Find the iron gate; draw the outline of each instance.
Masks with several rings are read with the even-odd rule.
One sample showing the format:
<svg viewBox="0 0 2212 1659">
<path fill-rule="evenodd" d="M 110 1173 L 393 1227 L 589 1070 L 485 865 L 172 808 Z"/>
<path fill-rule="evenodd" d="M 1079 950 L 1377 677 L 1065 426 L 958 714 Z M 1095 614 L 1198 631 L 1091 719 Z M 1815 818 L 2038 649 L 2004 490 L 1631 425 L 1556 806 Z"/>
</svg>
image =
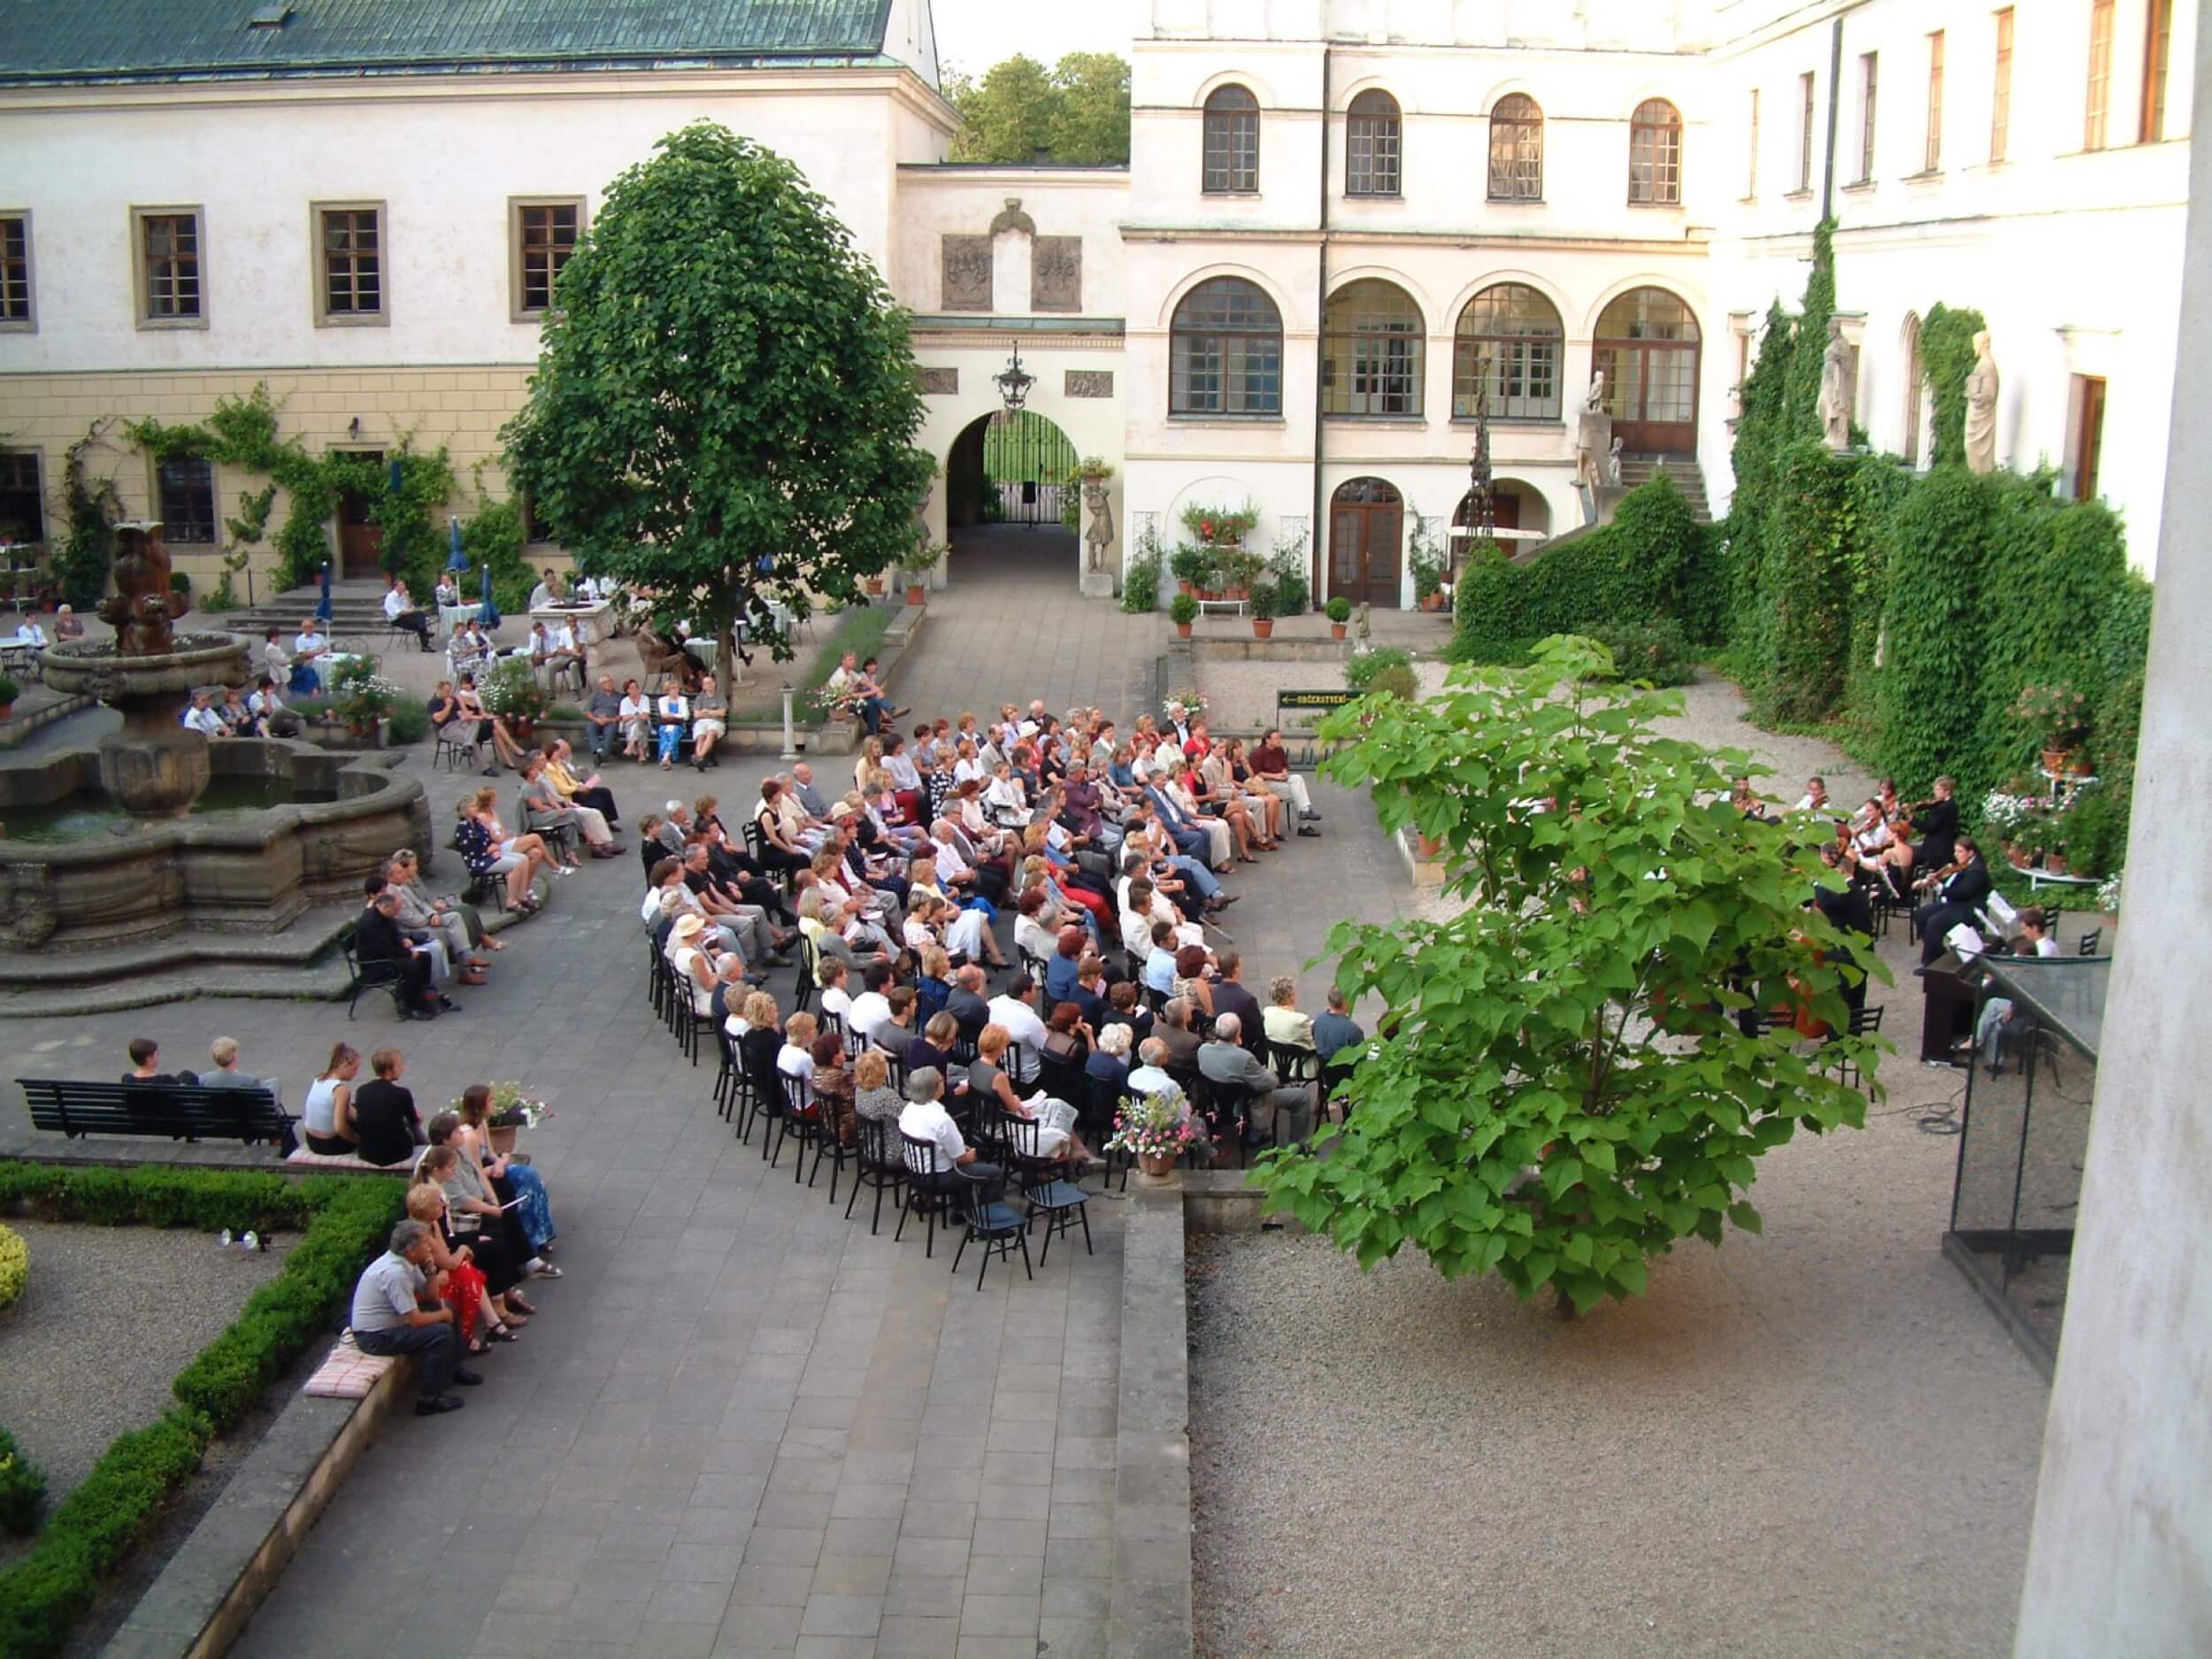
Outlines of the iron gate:
<svg viewBox="0 0 2212 1659">
<path fill-rule="evenodd" d="M 983 439 L 987 516 L 1002 522 L 1027 525 L 1074 523 L 1069 513 L 1079 510 L 1079 490 L 1067 482 L 1079 457 L 1072 443 L 1055 423 L 1032 411 L 1001 412 L 991 417 Z M 996 513 L 988 511 L 995 499 Z"/>
</svg>

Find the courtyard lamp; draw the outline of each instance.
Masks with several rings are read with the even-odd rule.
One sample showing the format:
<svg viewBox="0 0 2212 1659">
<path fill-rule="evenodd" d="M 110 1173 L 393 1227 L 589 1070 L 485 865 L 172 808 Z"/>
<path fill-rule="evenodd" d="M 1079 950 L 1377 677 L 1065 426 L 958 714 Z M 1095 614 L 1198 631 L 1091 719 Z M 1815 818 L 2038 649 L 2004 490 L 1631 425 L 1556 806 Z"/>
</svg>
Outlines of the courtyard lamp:
<svg viewBox="0 0 2212 1659">
<path fill-rule="evenodd" d="M 1018 343 L 1014 348 L 1007 367 L 993 379 L 999 389 L 1005 411 L 1010 415 L 1022 412 L 1027 395 L 1034 383 L 1034 378 L 1023 369 Z"/>
</svg>

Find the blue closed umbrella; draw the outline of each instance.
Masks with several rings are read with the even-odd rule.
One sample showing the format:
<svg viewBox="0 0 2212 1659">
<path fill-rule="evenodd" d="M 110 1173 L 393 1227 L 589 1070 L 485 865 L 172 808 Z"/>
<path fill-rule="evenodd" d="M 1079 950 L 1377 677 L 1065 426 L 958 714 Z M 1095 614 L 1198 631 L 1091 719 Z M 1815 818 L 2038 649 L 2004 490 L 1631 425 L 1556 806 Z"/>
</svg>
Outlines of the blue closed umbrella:
<svg viewBox="0 0 2212 1659">
<path fill-rule="evenodd" d="M 449 556 L 447 569 L 454 572 L 465 572 L 469 567 L 469 561 L 464 550 L 462 531 L 457 518 L 449 518 Z"/>
<path fill-rule="evenodd" d="M 492 575 L 488 564 L 481 569 L 481 602 L 479 611 L 479 623 L 488 629 L 497 629 L 503 618 L 493 602 L 492 590 Z"/>
<path fill-rule="evenodd" d="M 326 561 L 321 567 L 319 576 L 319 597 L 315 615 L 322 622 L 327 624 L 334 620 L 334 612 L 333 604 L 330 565 Z"/>
</svg>

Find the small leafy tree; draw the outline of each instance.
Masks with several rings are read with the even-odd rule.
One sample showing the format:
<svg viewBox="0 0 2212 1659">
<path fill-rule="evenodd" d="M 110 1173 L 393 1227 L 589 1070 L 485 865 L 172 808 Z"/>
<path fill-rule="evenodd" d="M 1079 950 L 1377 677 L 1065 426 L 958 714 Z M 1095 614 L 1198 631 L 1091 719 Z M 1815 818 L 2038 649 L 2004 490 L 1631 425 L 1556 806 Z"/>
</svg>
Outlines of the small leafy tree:
<svg viewBox="0 0 2212 1659">
<path fill-rule="evenodd" d="M 954 160 L 1026 164 L 1041 160 L 1087 166 L 1126 165 L 1130 153 L 1130 66 L 1125 59 L 1110 53 L 1071 52 L 1051 68 L 1019 53 L 994 65 L 979 80 L 949 67 L 941 77 L 943 96 L 963 117 L 964 126 L 952 148 Z"/>
<path fill-rule="evenodd" d="M 803 617 L 816 597 L 856 603 L 864 580 L 893 566 L 915 546 L 932 460 L 910 442 L 923 419 L 903 317 L 830 207 L 787 159 L 703 121 L 659 141 L 657 156 L 621 174 L 562 274 L 526 406 L 505 430 L 510 475 L 583 570 L 660 592 L 664 610 L 719 636 L 726 662 L 737 618 L 787 657 L 770 607 L 779 600 Z"/>
<path fill-rule="evenodd" d="M 1756 1157 L 1797 1133 L 1863 1125 L 1865 1100 L 1793 1051 L 1793 1032 L 1742 1033 L 1739 1011 L 1801 1006 L 1838 1029 L 1845 1026 L 1843 941 L 1816 910 L 1802 908 L 1823 868 L 1780 827 L 1747 820 L 1728 804 L 1730 776 L 1752 770 L 1745 757 L 1657 734 L 1652 722 L 1680 707 L 1677 696 L 1617 683 L 1604 649 L 1584 638 L 1551 636 L 1525 669 L 1463 667 L 1427 702 L 1371 696 L 1328 717 L 1320 736 L 1340 744 L 1325 768 L 1340 786 L 1371 789 L 1386 829 L 1412 826 L 1446 847 L 1448 893 L 1467 907 L 1447 922 L 1342 923 L 1330 935 L 1342 988 L 1386 1002 L 1379 1044 L 1352 1074 L 1350 1121 L 1329 1156 L 1273 1153 L 1256 1175 L 1271 1202 L 1371 1264 L 1411 1244 L 1448 1276 L 1494 1271 L 1526 1299 L 1548 1284 L 1578 1311 L 1643 1290 L 1649 1260 L 1692 1234 L 1717 1245 L 1726 1223 L 1756 1233 L 1761 1217 L 1739 1194 L 1755 1181 Z M 1843 1038 L 1826 1052 L 1873 1064 L 1874 1040 Z"/>
</svg>

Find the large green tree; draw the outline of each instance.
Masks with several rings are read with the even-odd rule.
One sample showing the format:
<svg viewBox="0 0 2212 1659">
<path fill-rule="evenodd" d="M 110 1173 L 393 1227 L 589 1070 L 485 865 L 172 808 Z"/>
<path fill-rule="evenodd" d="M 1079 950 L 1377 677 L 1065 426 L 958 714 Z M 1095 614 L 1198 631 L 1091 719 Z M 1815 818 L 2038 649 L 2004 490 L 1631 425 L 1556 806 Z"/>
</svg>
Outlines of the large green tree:
<svg viewBox="0 0 2212 1659">
<path fill-rule="evenodd" d="M 943 95 L 963 117 L 964 127 L 952 146 L 955 160 L 1025 164 L 1042 161 L 1079 165 L 1123 165 L 1128 162 L 1130 147 L 1129 65 L 1125 60 L 1109 53 L 1077 52 L 1065 55 L 1050 69 L 1022 54 L 994 65 L 979 81 L 951 69 L 942 76 Z"/>
<path fill-rule="evenodd" d="M 657 156 L 621 174 L 560 277 L 526 403 L 504 432 L 511 478 L 583 569 L 660 591 L 665 610 L 724 638 L 741 617 L 787 657 L 769 610 L 779 600 L 803 616 L 815 598 L 855 601 L 864 578 L 883 571 L 917 544 L 917 508 L 932 476 L 932 460 L 910 442 L 923 419 L 903 316 L 833 211 L 787 159 L 704 121 L 660 140 Z"/>
<path fill-rule="evenodd" d="M 1843 942 L 1818 910 L 1802 908 L 1816 881 L 1839 885 L 1783 827 L 1746 820 L 1728 802 L 1731 776 L 1752 770 L 1746 757 L 1658 734 L 1654 722 L 1680 708 L 1679 696 L 1619 684 L 1602 646 L 1556 635 L 1538 646 L 1531 668 L 1455 669 L 1444 693 L 1424 703 L 1373 695 L 1331 716 L 1320 732 L 1338 747 L 1325 768 L 1338 784 L 1371 790 L 1386 829 L 1411 826 L 1446 849 L 1448 894 L 1466 907 L 1450 920 L 1337 926 L 1338 985 L 1387 1004 L 1377 1045 L 1352 1073 L 1348 1125 L 1328 1154 L 1274 1153 L 1256 1173 L 1271 1202 L 1370 1264 L 1410 1244 L 1448 1275 L 1494 1271 L 1525 1298 L 1549 1284 L 1578 1310 L 1644 1289 L 1647 1261 L 1689 1235 L 1718 1244 L 1726 1224 L 1757 1232 L 1761 1217 L 1740 1194 L 1755 1179 L 1755 1159 L 1798 1132 L 1863 1125 L 1866 1100 L 1816 1067 L 1847 1055 L 1873 1070 L 1875 1041 L 1841 1037 L 1816 1060 L 1797 1054 L 1792 1031 L 1741 1032 L 1740 1011 L 1802 1005 L 1835 1027 L 1845 1025 Z"/>
</svg>

